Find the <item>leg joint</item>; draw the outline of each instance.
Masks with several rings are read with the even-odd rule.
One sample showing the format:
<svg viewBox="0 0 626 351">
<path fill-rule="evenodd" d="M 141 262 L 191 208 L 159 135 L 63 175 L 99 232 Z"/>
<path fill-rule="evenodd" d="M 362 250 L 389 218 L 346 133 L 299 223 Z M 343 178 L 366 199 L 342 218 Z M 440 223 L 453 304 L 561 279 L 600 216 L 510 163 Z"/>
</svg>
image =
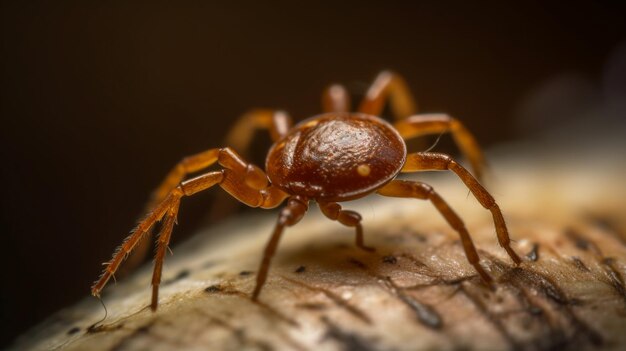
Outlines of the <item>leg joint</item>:
<svg viewBox="0 0 626 351">
<path fill-rule="evenodd" d="M 325 204 L 320 204 L 320 208 L 323 214 L 327 217 L 332 220 L 337 220 L 339 216 L 342 209 L 341 205 L 340 205 L 336 203 L 329 203 Z"/>
<path fill-rule="evenodd" d="M 355 226 L 359 225 L 362 219 L 361 215 L 356 212 L 352 211 L 341 211 L 339 214 L 338 221 L 344 225 L 351 227 L 355 227 Z"/>
<path fill-rule="evenodd" d="M 290 226 L 294 225 L 300 221 L 305 214 L 308 209 L 308 204 L 301 199 L 296 197 L 293 197 L 289 199 L 286 207 L 281 211 L 279 221 L 286 225 Z"/>
</svg>

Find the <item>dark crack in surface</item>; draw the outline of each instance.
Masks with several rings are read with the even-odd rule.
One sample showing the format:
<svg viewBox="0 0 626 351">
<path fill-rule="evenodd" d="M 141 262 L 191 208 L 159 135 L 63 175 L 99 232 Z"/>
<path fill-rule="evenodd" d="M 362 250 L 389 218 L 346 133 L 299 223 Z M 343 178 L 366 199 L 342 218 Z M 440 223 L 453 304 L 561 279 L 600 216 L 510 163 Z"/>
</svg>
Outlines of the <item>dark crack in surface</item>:
<svg viewBox="0 0 626 351">
<path fill-rule="evenodd" d="M 626 290 L 623 278 L 619 270 L 616 266 L 615 261 L 611 258 L 604 258 L 602 261 L 603 265 L 605 268 L 605 274 L 607 275 L 611 285 L 618 295 L 619 293 L 626 305 Z"/>
<path fill-rule="evenodd" d="M 326 331 L 322 340 L 322 341 L 330 339 L 338 343 L 341 349 L 345 351 L 377 351 L 378 349 L 373 346 L 371 341 L 367 340 L 363 336 L 356 333 L 346 331 L 330 321 L 328 318 L 324 317 L 322 321 L 326 326 Z"/>
<path fill-rule="evenodd" d="M 590 272 L 590 270 L 579 257 L 575 256 L 572 256 L 571 259 L 574 266 L 581 271 L 586 272 Z"/>
<path fill-rule="evenodd" d="M 311 291 L 321 292 L 337 306 L 343 309 L 356 318 L 362 321 L 367 324 L 372 324 L 372 320 L 365 312 L 354 306 L 349 303 L 340 296 L 327 289 L 319 287 L 312 286 L 300 281 L 286 277 L 282 278 L 292 283 L 305 288 Z"/>
<path fill-rule="evenodd" d="M 618 225 L 616 220 L 612 218 L 595 214 L 591 214 L 586 217 L 594 226 L 600 229 L 603 233 L 612 237 L 616 239 L 622 246 L 626 247 L 626 232 L 620 229 Z"/>
<path fill-rule="evenodd" d="M 551 315 L 551 319 L 540 320 L 551 333 L 537 335 L 535 342 L 544 345 L 548 345 L 552 348 L 557 347 L 561 349 L 580 349 L 585 345 L 594 347 L 601 346 L 604 342 L 602 335 L 577 316 L 572 307 L 581 303 L 574 299 L 569 298 L 553 280 L 541 274 L 528 269 L 514 268 L 506 273 L 503 280 L 523 292 L 529 300 L 535 300 L 537 305 L 543 304 L 545 311 Z M 537 296 L 544 297 L 540 301 Z"/>
<path fill-rule="evenodd" d="M 397 298 L 409 307 L 414 313 L 420 323 L 429 328 L 438 330 L 442 328 L 443 324 L 443 320 L 439 313 L 433 308 L 427 304 L 421 302 L 407 294 L 400 288 L 396 285 L 390 277 L 379 278 L 382 284 L 391 295 Z"/>
</svg>

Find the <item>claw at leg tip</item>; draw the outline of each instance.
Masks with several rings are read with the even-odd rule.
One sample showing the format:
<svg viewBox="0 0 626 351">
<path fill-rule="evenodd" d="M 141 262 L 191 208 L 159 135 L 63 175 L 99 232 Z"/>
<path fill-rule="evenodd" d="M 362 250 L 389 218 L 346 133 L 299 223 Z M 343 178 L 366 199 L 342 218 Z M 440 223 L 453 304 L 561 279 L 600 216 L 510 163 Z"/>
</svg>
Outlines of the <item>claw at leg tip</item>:
<svg viewBox="0 0 626 351">
<path fill-rule="evenodd" d="M 506 248 L 506 250 L 511 258 L 518 267 L 522 262 L 522 260 L 521 259 L 513 249 L 509 247 L 510 248 Z"/>
<path fill-rule="evenodd" d="M 258 297 L 260 293 L 261 292 L 256 290 L 252 293 L 251 300 L 254 302 L 258 302 Z"/>
</svg>

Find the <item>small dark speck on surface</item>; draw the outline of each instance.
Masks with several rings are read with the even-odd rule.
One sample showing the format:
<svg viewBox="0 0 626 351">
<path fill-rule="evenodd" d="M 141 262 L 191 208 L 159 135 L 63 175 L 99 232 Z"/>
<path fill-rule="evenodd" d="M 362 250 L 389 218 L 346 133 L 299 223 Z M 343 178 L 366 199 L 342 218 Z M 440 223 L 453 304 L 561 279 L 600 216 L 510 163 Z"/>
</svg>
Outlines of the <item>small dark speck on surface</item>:
<svg viewBox="0 0 626 351">
<path fill-rule="evenodd" d="M 537 306 L 532 305 L 528 308 L 528 312 L 532 314 L 533 315 L 542 315 L 544 312 L 541 308 Z"/>
<path fill-rule="evenodd" d="M 581 259 L 573 255 L 572 260 L 572 262 L 576 268 L 577 268 L 582 271 L 588 272 L 590 271 L 588 267 L 580 260 Z"/>
<path fill-rule="evenodd" d="M 534 242 L 531 250 L 526 256 L 530 261 L 534 262 L 538 260 L 539 258 L 539 251 L 538 253 L 539 248 L 539 244 Z"/>
<path fill-rule="evenodd" d="M 608 218 L 594 215 L 590 215 L 589 218 L 594 225 L 602 230 L 616 238 L 621 244 L 626 246 L 626 234 L 621 230 L 619 228 L 615 220 Z"/>
<path fill-rule="evenodd" d="M 241 276 L 247 276 L 253 273 L 254 272 L 248 271 L 242 271 L 238 274 Z"/>
<path fill-rule="evenodd" d="M 168 285 L 173 283 L 177 281 L 185 278 L 189 276 L 190 275 L 190 271 L 185 269 L 177 273 L 174 277 L 163 282 L 162 285 Z"/>
<path fill-rule="evenodd" d="M 350 258 L 349 261 L 352 264 L 356 266 L 361 269 L 366 269 L 367 267 L 364 263 L 354 258 Z"/>
<path fill-rule="evenodd" d="M 80 329 L 79 327 L 74 327 L 69 330 L 68 330 L 67 334 L 70 335 L 72 335 L 77 333 L 81 330 Z"/>
<path fill-rule="evenodd" d="M 602 261 L 603 264 L 608 265 L 612 265 L 616 262 L 615 261 L 612 257 L 604 257 Z"/>
<path fill-rule="evenodd" d="M 205 287 L 205 292 L 210 293 L 215 293 L 220 292 L 222 291 L 222 287 L 218 284 L 214 285 L 212 285 L 206 288 Z"/>
<path fill-rule="evenodd" d="M 110 325 L 98 324 L 101 322 L 97 322 L 86 329 L 87 333 L 97 333 L 116 330 L 124 328 L 125 324 L 121 323 L 116 325 Z"/>
<path fill-rule="evenodd" d="M 145 334 L 149 332 L 151 328 L 154 323 L 149 323 L 149 324 L 141 326 L 140 327 L 136 329 L 135 333 L 138 334 Z"/>
<path fill-rule="evenodd" d="M 415 312 L 417 317 L 422 324 L 434 329 L 439 329 L 443 326 L 443 322 L 439 314 L 433 309 L 429 306 L 421 303 L 410 297 L 406 295 L 401 295 L 400 298 Z"/>
<path fill-rule="evenodd" d="M 294 272 L 297 273 L 301 273 L 305 272 L 306 268 L 305 266 L 300 266 L 296 268 Z"/>
<path fill-rule="evenodd" d="M 328 318 L 324 317 L 323 316 L 322 320 L 327 326 L 326 334 L 324 335 L 324 339 L 330 339 L 334 340 L 338 343 L 341 350 L 348 351 L 372 351 L 377 349 L 372 346 L 371 341 L 364 339 L 357 334 L 344 330 L 340 329 L 337 325 L 333 324 Z"/>
<path fill-rule="evenodd" d="M 389 255 L 388 256 L 384 256 L 382 259 L 383 263 L 392 264 L 396 264 L 397 262 L 397 258 L 395 256 Z"/>
<path fill-rule="evenodd" d="M 326 309 L 327 306 L 323 304 L 319 303 L 302 303 L 295 305 L 299 308 L 310 310 L 315 310 L 320 311 Z"/>
<path fill-rule="evenodd" d="M 416 234 L 415 237 L 418 242 L 423 243 L 427 242 L 427 237 L 424 235 L 420 234 Z"/>
<path fill-rule="evenodd" d="M 619 272 L 619 269 L 615 265 L 615 259 L 608 257 L 602 259 L 602 264 L 605 265 L 605 272 L 609 278 L 612 285 L 619 295 L 623 297 L 626 301 L 626 288 L 622 277 Z"/>
<path fill-rule="evenodd" d="M 543 291 L 546 295 L 548 297 L 552 300 L 559 304 L 564 305 L 570 304 L 569 303 L 569 301 L 565 298 L 561 292 L 556 289 L 553 285 L 544 285 L 543 287 Z"/>
<path fill-rule="evenodd" d="M 202 264 L 202 268 L 209 268 L 215 266 L 217 262 L 210 260 L 212 261 L 207 261 Z"/>
<path fill-rule="evenodd" d="M 190 271 L 188 270 L 182 270 L 176 275 L 175 279 L 182 279 L 188 277 L 190 275 Z"/>
<path fill-rule="evenodd" d="M 565 231 L 565 235 L 573 242 L 578 249 L 585 251 L 589 249 L 590 248 L 590 244 L 588 240 L 582 236 L 579 232 L 572 228 L 567 228 Z"/>
</svg>

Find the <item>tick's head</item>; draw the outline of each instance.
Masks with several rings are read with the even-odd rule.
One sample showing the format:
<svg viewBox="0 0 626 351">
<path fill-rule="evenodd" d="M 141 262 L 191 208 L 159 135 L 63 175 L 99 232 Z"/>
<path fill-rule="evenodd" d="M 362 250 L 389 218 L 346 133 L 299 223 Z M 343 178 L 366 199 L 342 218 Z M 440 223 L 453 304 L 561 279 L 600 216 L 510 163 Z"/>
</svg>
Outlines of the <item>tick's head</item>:
<svg viewBox="0 0 626 351">
<path fill-rule="evenodd" d="M 269 153 L 266 162 L 266 169 L 269 177 L 273 184 L 292 194 L 304 195 L 310 198 L 328 201 L 342 201 L 354 199 L 365 195 L 377 189 L 395 177 L 402 167 L 406 157 L 406 146 L 398 132 L 389 124 L 378 117 L 354 113 L 328 113 L 305 120 L 294 127 L 289 134 L 274 144 Z"/>
</svg>

